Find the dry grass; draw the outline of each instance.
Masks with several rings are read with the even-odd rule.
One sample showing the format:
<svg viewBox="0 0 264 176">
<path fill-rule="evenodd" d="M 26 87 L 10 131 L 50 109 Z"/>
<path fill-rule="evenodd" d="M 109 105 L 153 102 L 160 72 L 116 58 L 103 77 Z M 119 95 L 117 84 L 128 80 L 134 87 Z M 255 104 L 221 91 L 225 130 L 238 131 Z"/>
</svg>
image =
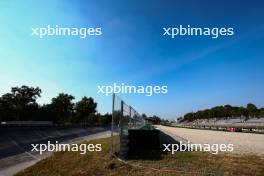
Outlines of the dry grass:
<svg viewBox="0 0 264 176">
<path fill-rule="evenodd" d="M 109 138 L 100 139 L 91 141 L 88 143 L 101 143 L 103 147 L 103 152 L 90 152 L 84 155 L 81 155 L 77 152 L 56 152 L 52 156 L 41 161 L 29 168 L 17 174 L 17 176 L 35 176 L 39 175 L 44 176 L 54 175 L 52 176 L 67 175 L 71 176 L 74 175 L 114 175 L 118 176 L 127 175 L 147 175 L 151 176 L 158 175 L 217 175 L 263 175 L 264 171 L 264 159 L 259 156 L 248 155 L 238 156 L 232 156 L 221 154 L 217 155 L 213 155 L 209 153 L 195 152 L 180 152 L 173 155 L 159 152 L 160 151 L 147 151 L 139 153 L 130 153 L 126 160 L 128 164 L 122 162 L 108 155 L 109 143 Z"/>
</svg>

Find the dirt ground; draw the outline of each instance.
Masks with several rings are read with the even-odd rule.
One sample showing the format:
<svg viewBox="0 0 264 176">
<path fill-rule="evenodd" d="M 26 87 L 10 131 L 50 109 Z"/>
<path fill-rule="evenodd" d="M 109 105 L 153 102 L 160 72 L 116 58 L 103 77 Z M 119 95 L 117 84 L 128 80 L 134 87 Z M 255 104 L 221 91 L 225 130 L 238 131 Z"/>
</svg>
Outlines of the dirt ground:
<svg viewBox="0 0 264 176">
<path fill-rule="evenodd" d="M 264 134 L 243 133 L 233 132 L 214 131 L 210 130 L 202 130 L 192 129 L 182 128 L 170 127 L 158 125 L 156 125 L 157 128 L 178 140 L 186 140 L 196 144 L 233 144 L 235 150 L 231 153 L 238 154 L 251 154 L 264 155 Z"/>
</svg>

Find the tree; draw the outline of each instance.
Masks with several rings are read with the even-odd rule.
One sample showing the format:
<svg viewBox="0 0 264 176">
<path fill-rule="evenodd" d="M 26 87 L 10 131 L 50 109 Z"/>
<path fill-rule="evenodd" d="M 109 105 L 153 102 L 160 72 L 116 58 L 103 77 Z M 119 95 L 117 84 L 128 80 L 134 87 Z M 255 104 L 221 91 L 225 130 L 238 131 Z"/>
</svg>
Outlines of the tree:
<svg viewBox="0 0 264 176">
<path fill-rule="evenodd" d="M 264 116 L 264 108 L 260 108 L 259 110 L 259 114 L 260 116 Z"/>
<path fill-rule="evenodd" d="M 142 116 L 145 120 L 147 117 L 148 116 L 144 113 L 143 112 Z"/>
<path fill-rule="evenodd" d="M 88 99 L 85 95 L 80 101 L 76 103 L 75 107 L 76 119 L 79 122 L 91 122 L 93 123 L 95 118 L 91 115 L 95 115 L 93 114 L 97 112 L 96 111 L 97 104 L 94 100 L 94 99 L 90 97 Z M 91 119 L 88 118 L 91 117 Z"/>
<path fill-rule="evenodd" d="M 200 110 L 196 112 L 186 113 L 182 121 L 193 121 L 197 119 L 201 119 L 220 118 L 239 117 L 241 117 L 241 116 L 247 119 L 247 118 L 252 117 L 256 117 L 263 116 L 264 114 L 263 107 L 262 109 L 258 109 L 254 104 L 250 103 L 248 103 L 246 108 L 244 107 L 238 107 L 229 105 L 221 106 L 216 106 L 210 109 Z"/>
<path fill-rule="evenodd" d="M 0 122 L 13 121 L 39 120 L 46 121 L 52 121 L 55 123 L 63 123 L 82 122 L 93 123 L 110 124 L 112 121 L 112 115 L 108 114 L 102 115 L 98 113 L 96 115 L 96 110 L 97 104 L 92 97 L 83 97 L 80 101 L 75 104 L 72 102 L 75 98 L 71 95 L 62 93 L 56 97 L 52 98 L 52 102 L 50 104 L 38 105 L 37 100 L 41 95 L 42 90 L 38 87 L 32 87 L 24 85 L 20 87 L 12 87 L 10 92 L 0 96 Z M 119 124 L 120 111 L 116 111 L 118 118 L 114 119 Z"/>
<path fill-rule="evenodd" d="M 57 97 L 53 98 L 52 97 L 52 101 L 50 105 L 51 110 L 55 119 L 54 118 L 55 123 L 65 123 L 70 122 L 72 116 L 74 105 L 75 104 L 71 101 L 74 99 L 74 96 L 68 94 L 60 93 Z"/>
<path fill-rule="evenodd" d="M 15 109 L 15 105 L 14 96 L 10 93 L 6 93 L 8 94 L 4 94 L 1 98 L 0 96 L 0 120 L 2 121 L 6 121 L 19 120 L 17 116 L 16 117 Z"/>
<path fill-rule="evenodd" d="M 254 104 L 250 103 L 247 104 L 247 109 L 249 113 L 249 117 L 250 115 L 251 117 L 256 115 L 258 110 L 258 109 Z"/>
<path fill-rule="evenodd" d="M 110 124 L 112 121 L 112 115 L 107 113 L 105 115 L 97 114 L 99 122 L 99 123 L 104 124 Z"/>
<path fill-rule="evenodd" d="M 147 120 L 152 122 L 154 124 L 159 124 L 161 121 L 160 117 L 159 117 L 155 115 L 151 117 L 146 118 L 148 119 Z"/>
<path fill-rule="evenodd" d="M 194 120 L 194 116 L 195 114 L 191 112 L 189 113 L 188 113 L 184 115 L 184 119 L 188 121 L 193 121 Z"/>
<path fill-rule="evenodd" d="M 36 103 L 36 99 L 39 97 L 40 97 L 41 92 L 42 92 L 40 88 L 39 87 L 33 88 L 35 87 L 29 87 L 24 85 L 20 87 L 15 87 L 11 88 L 11 92 L 14 97 L 15 97 L 15 101 L 19 104 L 23 106 Z"/>
<path fill-rule="evenodd" d="M 38 108 L 38 103 L 37 105 L 36 100 L 39 96 L 40 98 L 41 90 L 38 86 L 36 88 L 23 85 L 23 86 L 19 87 L 15 87 L 11 88 L 11 93 L 4 94 L 0 99 L 0 116 L 4 116 L 1 118 L 6 121 L 13 120 L 32 120 L 36 115 Z"/>
</svg>

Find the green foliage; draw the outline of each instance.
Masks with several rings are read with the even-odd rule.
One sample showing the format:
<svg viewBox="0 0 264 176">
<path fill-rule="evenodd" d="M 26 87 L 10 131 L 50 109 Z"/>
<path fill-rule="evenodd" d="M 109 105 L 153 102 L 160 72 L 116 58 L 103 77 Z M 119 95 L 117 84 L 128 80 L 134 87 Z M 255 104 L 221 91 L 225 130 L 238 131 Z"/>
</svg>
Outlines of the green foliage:
<svg viewBox="0 0 264 176">
<path fill-rule="evenodd" d="M 246 108 L 244 107 L 237 107 L 229 105 L 219 106 L 214 107 L 210 109 L 200 110 L 196 112 L 194 112 L 186 113 L 182 119 L 179 121 L 190 121 L 188 122 L 198 119 L 202 119 L 221 118 L 236 117 L 240 117 L 242 116 L 246 118 L 257 117 L 264 116 L 264 113 L 263 108 L 258 109 L 254 104 L 250 103 L 248 103 Z"/>
<path fill-rule="evenodd" d="M 143 113 L 142 116 L 143 118 L 147 118 L 147 115 Z"/>
<path fill-rule="evenodd" d="M 36 121 L 40 120 L 47 121 L 52 121 L 55 123 L 59 123 L 63 124 L 67 123 L 76 123 L 97 124 L 99 123 L 104 124 L 108 124 L 111 122 L 112 116 L 109 114 L 104 115 L 96 114 L 96 110 L 97 104 L 92 97 L 83 97 L 80 101 L 75 104 L 73 102 L 74 96 L 68 94 L 62 93 L 52 99 L 50 104 L 45 104 L 41 106 L 36 102 L 37 98 L 41 97 L 41 90 L 38 86 L 37 88 L 22 85 L 24 86 L 19 87 L 15 87 L 11 88 L 11 92 L 5 94 L 0 97 L 0 121 L 15 121 L 13 120 L 22 121 L 31 120 Z"/>
<path fill-rule="evenodd" d="M 35 112 L 36 114 L 38 107 L 38 103 L 37 105 L 36 100 L 39 96 L 40 98 L 41 90 L 39 87 L 33 88 L 35 87 L 22 86 L 20 87 L 14 87 L 11 89 L 11 93 L 7 93 L 1 96 L 0 99 L 0 119 L 1 121 L 12 120 L 26 120 L 30 119 L 32 115 L 36 115 Z"/>
<path fill-rule="evenodd" d="M 258 110 L 258 109 L 254 104 L 250 103 L 248 103 L 247 106 L 248 114 L 251 116 L 253 116 L 257 114 Z"/>
<path fill-rule="evenodd" d="M 74 105 L 75 104 L 71 101 L 75 99 L 74 98 L 73 96 L 68 94 L 60 93 L 57 97 L 53 98 L 52 97 L 52 101 L 50 105 L 51 109 L 54 114 L 55 119 L 53 120 L 58 123 L 69 122 L 72 116 Z"/>
<path fill-rule="evenodd" d="M 97 104 L 98 103 L 94 102 L 94 99 L 90 97 L 89 98 L 85 97 L 83 97 L 80 101 L 76 103 L 75 108 L 75 120 L 78 122 L 86 122 L 95 123 L 97 121 L 94 115 L 94 114 L 96 111 Z"/>
<path fill-rule="evenodd" d="M 159 124 L 161 122 L 161 118 L 155 115 L 151 117 L 146 117 L 146 120 L 152 122 L 154 124 Z"/>
</svg>

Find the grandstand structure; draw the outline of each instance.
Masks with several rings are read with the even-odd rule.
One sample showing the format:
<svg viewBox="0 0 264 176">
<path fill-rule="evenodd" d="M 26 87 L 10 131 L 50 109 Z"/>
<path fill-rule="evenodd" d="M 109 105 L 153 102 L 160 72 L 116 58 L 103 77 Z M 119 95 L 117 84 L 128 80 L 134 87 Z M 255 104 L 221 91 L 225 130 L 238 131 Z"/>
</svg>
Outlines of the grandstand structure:
<svg viewBox="0 0 264 176">
<path fill-rule="evenodd" d="M 249 119 L 241 117 L 228 117 L 230 118 L 225 118 L 201 119 L 197 119 L 193 121 L 189 122 L 186 121 L 182 122 L 173 123 L 172 126 L 182 127 L 191 128 L 212 129 L 217 130 L 236 131 L 245 131 L 260 132 L 264 132 L 264 117 L 256 118 L 249 118 Z"/>
</svg>

